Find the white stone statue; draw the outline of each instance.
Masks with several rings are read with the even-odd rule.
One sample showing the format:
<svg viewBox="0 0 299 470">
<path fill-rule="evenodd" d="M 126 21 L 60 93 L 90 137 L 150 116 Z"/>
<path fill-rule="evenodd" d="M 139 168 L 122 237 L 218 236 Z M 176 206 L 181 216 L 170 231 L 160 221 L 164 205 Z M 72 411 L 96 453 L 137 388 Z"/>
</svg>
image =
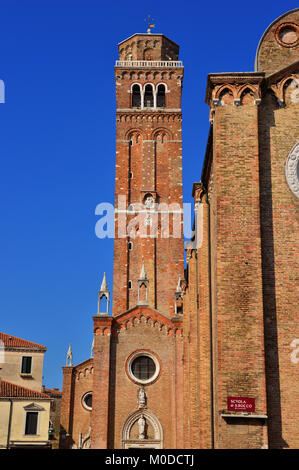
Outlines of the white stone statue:
<svg viewBox="0 0 299 470">
<path fill-rule="evenodd" d="M 139 409 L 144 408 L 146 404 L 146 394 L 143 388 L 140 388 L 138 392 L 138 405 Z"/>
<path fill-rule="evenodd" d="M 138 421 L 139 435 L 139 440 L 145 439 L 145 420 L 143 416 L 144 415 L 141 415 Z"/>
<path fill-rule="evenodd" d="M 66 366 L 74 367 L 73 366 L 73 359 L 71 347 L 71 343 L 69 346 L 69 348 L 67 354 Z"/>
</svg>

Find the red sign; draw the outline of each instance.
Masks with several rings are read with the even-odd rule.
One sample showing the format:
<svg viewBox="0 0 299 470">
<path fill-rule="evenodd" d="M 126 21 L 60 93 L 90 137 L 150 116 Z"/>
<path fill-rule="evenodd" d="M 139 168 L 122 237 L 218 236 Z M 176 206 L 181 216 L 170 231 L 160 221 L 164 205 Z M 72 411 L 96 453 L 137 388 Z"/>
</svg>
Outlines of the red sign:
<svg viewBox="0 0 299 470">
<path fill-rule="evenodd" d="M 241 397 L 228 397 L 228 411 L 252 412 L 256 411 L 255 410 L 255 399 L 251 398 Z"/>
</svg>

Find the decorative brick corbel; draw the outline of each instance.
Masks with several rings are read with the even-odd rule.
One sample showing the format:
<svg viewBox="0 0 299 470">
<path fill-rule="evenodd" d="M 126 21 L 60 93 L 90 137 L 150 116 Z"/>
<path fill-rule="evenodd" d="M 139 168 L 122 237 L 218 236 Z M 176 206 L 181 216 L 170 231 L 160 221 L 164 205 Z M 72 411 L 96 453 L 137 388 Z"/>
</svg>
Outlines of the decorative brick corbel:
<svg viewBox="0 0 299 470">
<path fill-rule="evenodd" d="M 193 183 L 192 193 L 192 197 L 193 197 L 195 202 L 199 201 L 200 203 L 202 199 L 202 198 L 206 191 L 201 181 L 199 182 L 197 182 Z"/>
<path fill-rule="evenodd" d="M 222 104 L 221 100 L 218 98 L 213 98 L 212 100 L 212 104 L 215 106 L 221 106 Z"/>
</svg>

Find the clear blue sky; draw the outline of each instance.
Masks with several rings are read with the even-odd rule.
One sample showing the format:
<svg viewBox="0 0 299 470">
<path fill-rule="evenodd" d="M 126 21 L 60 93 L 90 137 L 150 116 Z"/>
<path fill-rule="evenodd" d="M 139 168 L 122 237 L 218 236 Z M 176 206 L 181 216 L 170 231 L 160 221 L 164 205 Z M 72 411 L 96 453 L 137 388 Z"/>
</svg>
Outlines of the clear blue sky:
<svg viewBox="0 0 299 470">
<path fill-rule="evenodd" d="M 207 74 L 214 72 L 253 71 L 256 47 L 261 36 L 270 23 L 283 13 L 299 6 L 296 1 L 256 0 L 243 4 L 239 2 L 160 1 L 153 0 L 145 7 L 137 0 L 105 2 L 90 0 L 25 0 L 0 2 L 0 77 L 6 84 L 6 104 L 0 104 L 1 137 L 0 142 L 1 168 L 0 172 L 1 214 L 0 301 L 1 331 L 43 344 L 49 349 L 45 355 L 44 384 L 49 387 L 62 386 L 62 369 L 71 342 L 75 364 L 89 358 L 92 338 L 92 316 L 97 312 L 97 294 L 104 270 L 112 289 L 113 241 L 96 239 L 94 228 L 98 218 L 94 213 L 97 204 L 104 201 L 114 203 L 115 120 L 114 63 L 117 58 L 117 43 L 137 32 L 146 32 L 145 18 L 150 10 L 156 26 L 154 32 L 163 33 L 181 46 L 180 55 L 185 67 L 183 99 L 183 169 L 185 202 L 191 202 L 192 183 L 199 180 L 209 127 L 208 108 L 204 101 Z"/>
</svg>

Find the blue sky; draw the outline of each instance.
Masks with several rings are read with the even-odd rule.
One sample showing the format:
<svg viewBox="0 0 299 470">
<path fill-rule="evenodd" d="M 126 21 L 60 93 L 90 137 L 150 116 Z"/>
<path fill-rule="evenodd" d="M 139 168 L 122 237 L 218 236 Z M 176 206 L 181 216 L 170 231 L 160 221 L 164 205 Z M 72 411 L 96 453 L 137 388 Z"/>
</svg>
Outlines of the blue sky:
<svg viewBox="0 0 299 470">
<path fill-rule="evenodd" d="M 260 37 L 271 22 L 286 11 L 299 7 L 296 1 L 253 1 L 243 5 L 236 1 L 226 2 L 152 1 L 143 8 L 140 1 L 112 2 L 66 0 L 20 1 L 0 1 L 0 45 L 0 79 L 4 80 L 6 88 L 6 103 L 0 105 L 1 136 L 0 141 L 0 198 L 1 212 L 0 299 L 1 331 L 43 344 L 47 347 L 44 369 L 44 384 L 49 387 L 62 386 L 62 367 L 65 363 L 68 344 L 72 344 L 74 362 L 78 363 L 89 357 L 92 338 L 92 316 L 97 312 L 97 293 L 105 270 L 109 285 L 112 289 L 113 240 L 96 238 L 94 228 L 98 218 L 94 212 L 98 202 L 114 202 L 115 120 L 114 63 L 117 58 L 117 43 L 137 32 L 146 32 L 145 19 L 150 11 L 156 26 L 154 32 L 163 33 L 180 45 L 180 57 L 185 67 L 183 94 L 183 164 L 184 202 L 191 202 L 192 183 L 199 180 L 209 127 L 208 108 L 204 101 L 207 75 L 213 72 L 253 71 L 255 54 Z"/>
</svg>

